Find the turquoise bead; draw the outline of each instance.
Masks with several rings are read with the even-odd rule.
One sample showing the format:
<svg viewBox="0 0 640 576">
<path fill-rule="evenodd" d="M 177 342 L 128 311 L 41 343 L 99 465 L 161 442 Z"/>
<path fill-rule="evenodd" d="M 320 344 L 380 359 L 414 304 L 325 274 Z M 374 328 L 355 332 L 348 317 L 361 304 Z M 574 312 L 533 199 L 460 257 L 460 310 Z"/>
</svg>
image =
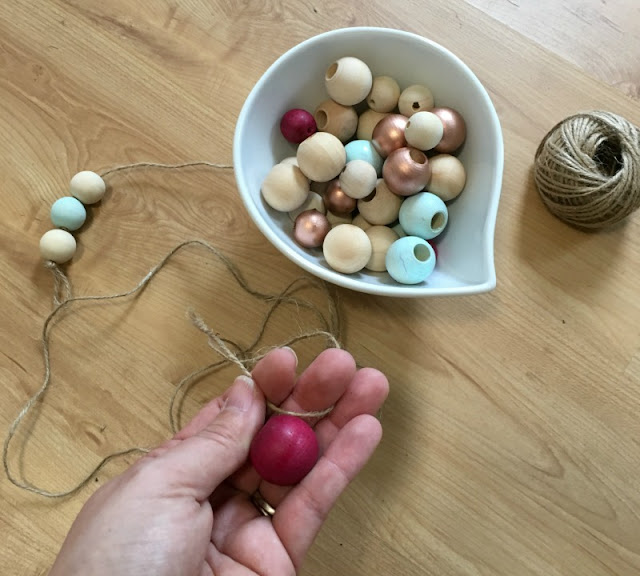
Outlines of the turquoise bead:
<svg viewBox="0 0 640 576">
<path fill-rule="evenodd" d="M 448 210 L 446 204 L 437 196 L 428 192 L 422 192 L 405 199 L 400 208 L 399 215 L 399 221 L 402 228 L 407 235 L 416 236 L 426 240 L 434 238 L 440 234 L 446 226 L 448 221 Z"/>
<path fill-rule="evenodd" d="M 58 227 L 71 231 L 79 229 L 84 223 L 86 219 L 86 210 L 84 206 L 80 201 L 73 197 L 64 197 L 57 200 L 51 207 L 51 219 L 53 224 Z"/>
<path fill-rule="evenodd" d="M 366 140 L 355 140 L 345 145 L 346 157 L 346 164 L 354 160 L 363 160 L 371 164 L 376 170 L 379 177 L 382 173 L 383 159 L 373 147 L 370 141 Z"/>
<path fill-rule="evenodd" d="M 428 242 L 421 238 L 413 236 L 407 236 L 397 240 L 392 244 L 387 252 L 385 262 L 389 275 L 398 282 L 404 284 L 417 284 L 422 282 L 433 272 L 436 262 L 436 258 L 434 250 Z"/>
</svg>

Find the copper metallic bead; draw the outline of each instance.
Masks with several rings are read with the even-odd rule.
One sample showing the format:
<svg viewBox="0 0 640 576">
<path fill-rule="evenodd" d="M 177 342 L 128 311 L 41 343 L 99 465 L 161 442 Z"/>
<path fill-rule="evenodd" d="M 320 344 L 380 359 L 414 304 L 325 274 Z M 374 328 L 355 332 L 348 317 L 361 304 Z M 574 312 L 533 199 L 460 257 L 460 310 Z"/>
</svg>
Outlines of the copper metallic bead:
<svg viewBox="0 0 640 576">
<path fill-rule="evenodd" d="M 404 133 L 408 118 L 399 114 L 390 114 L 378 122 L 373 131 L 372 136 L 372 144 L 381 157 L 386 158 L 392 152 L 407 145 Z"/>
<path fill-rule="evenodd" d="M 338 179 L 334 179 L 329 184 L 324 194 L 324 200 L 327 210 L 336 214 L 346 214 L 355 210 L 357 204 L 357 200 L 348 196 L 342 189 Z"/>
<path fill-rule="evenodd" d="M 394 193 L 400 196 L 410 196 L 419 192 L 424 189 L 431 175 L 431 169 L 426 155 L 421 151 L 414 148 L 405 147 L 392 152 L 386 160 L 383 167 L 383 179 L 389 189 Z"/>
<path fill-rule="evenodd" d="M 293 235 L 296 242 L 300 245 L 307 248 L 313 248 L 322 246 L 325 237 L 331 228 L 331 226 L 326 216 L 316 210 L 307 210 L 298 215 L 295 221 L 293 229 Z"/>
<path fill-rule="evenodd" d="M 440 142 L 434 150 L 439 153 L 453 154 L 464 142 L 466 137 L 466 124 L 462 116 L 455 109 L 444 107 L 436 107 L 430 111 L 439 117 L 443 124 L 444 129 L 442 138 Z"/>
</svg>

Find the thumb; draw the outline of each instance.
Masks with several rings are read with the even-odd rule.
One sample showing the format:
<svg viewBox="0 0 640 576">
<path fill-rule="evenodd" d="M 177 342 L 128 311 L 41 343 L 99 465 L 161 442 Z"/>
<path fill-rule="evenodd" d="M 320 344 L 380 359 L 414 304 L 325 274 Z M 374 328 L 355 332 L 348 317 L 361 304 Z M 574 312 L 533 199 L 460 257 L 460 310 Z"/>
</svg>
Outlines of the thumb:
<svg viewBox="0 0 640 576">
<path fill-rule="evenodd" d="M 193 489 L 195 498 L 202 500 L 208 498 L 218 485 L 242 466 L 247 459 L 251 442 L 260 427 L 264 424 L 265 412 L 265 402 L 262 393 L 251 378 L 244 376 L 239 376 L 227 393 L 226 401 L 222 409 L 209 425 L 168 452 L 164 460 L 168 469 L 177 472 L 179 487 Z"/>
</svg>

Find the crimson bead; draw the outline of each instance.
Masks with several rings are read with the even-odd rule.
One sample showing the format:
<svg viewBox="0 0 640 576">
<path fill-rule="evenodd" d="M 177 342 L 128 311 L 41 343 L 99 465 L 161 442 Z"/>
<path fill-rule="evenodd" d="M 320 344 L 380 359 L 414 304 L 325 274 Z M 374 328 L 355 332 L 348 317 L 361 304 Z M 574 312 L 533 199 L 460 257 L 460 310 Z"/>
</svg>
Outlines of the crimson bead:
<svg viewBox="0 0 640 576">
<path fill-rule="evenodd" d="M 250 448 L 250 461 L 263 480 L 281 486 L 289 486 L 299 483 L 311 470 L 317 462 L 319 451 L 317 439 L 313 430 L 304 420 L 295 416 L 279 414 L 270 418 L 255 436 Z"/>
<path fill-rule="evenodd" d="M 317 131 L 316 123 L 312 114 L 302 109 L 291 109 L 284 114 L 280 123 L 280 130 L 286 140 L 292 143 L 299 144 Z"/>
</svg>

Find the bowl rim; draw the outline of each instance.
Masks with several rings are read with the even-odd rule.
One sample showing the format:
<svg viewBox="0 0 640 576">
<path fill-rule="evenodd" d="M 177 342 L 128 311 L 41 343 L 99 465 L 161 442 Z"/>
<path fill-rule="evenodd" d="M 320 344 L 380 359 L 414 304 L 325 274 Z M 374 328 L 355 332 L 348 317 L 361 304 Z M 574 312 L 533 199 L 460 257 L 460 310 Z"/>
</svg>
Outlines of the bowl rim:
<svg viewBox="0 0 640 576">
<path fill-rule="evenodd" d="M 307 272 L 332 284 L 359 292 L 375 295 L 405 298 L 418 298 L 436 296 L 460 296 L 484 293 L 494 290 L 497 284 L 494 255 L 495 251 L 495 232 L 499 202 L 502 190 L 504 163 L 504 140 L 500 121 L 492 101 L 486 89 L 471 69 L 462 59 L 445 47 L 430 39 L 415 33 L 395 28 L 359 26 L 334 29 L 312 36 L 293 46 L 281 55 L 263 72 L 245 100 L 235 125 L 233 144 L 233 163 L 236 182 L 242 200 L 253 221 L 260 231 L 284 256 Z M 483 234 L 487 248 L 482 255 L 487 260 L 488 278 L 485 282 L 463 286 L 447 287 L 371 284 L 350 276 L 341 274 L 312 262 L 290 249 L 273 231 L 259 213 L 251 195 L 242 168 L 240 134 L 246 123 L 246 119 L 259 93 L 273 70 L 281 66 L 297 52 L 307 45 L 315 43 L 325 38 L 351 34 L 355 32 L 375 32 L 414 39 L 444 53 L 461 67 L 470 79 L 487 105 L 491 115 L 490 121 L 497 138 L 496 194 L 492 194 L 485 222 Z"/>
</svg>

